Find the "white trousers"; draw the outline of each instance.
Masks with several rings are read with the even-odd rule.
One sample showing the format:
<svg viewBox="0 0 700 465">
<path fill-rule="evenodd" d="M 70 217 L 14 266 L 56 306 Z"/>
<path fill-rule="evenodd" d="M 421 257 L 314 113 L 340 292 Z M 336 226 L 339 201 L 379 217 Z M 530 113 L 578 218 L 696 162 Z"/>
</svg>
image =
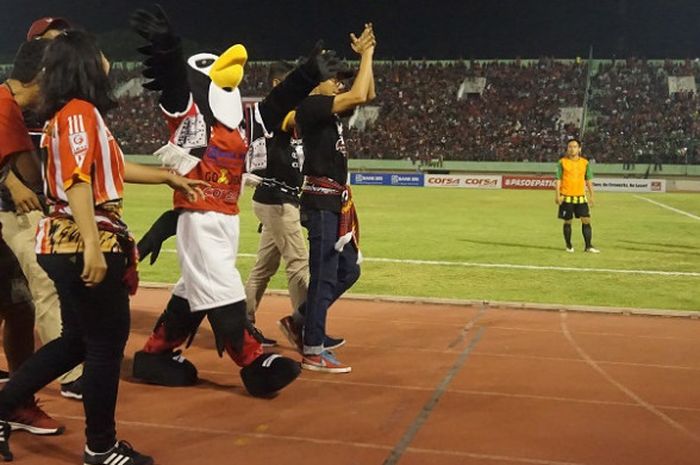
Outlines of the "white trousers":
<svg viewBox="0 0 700 465">
<path fill-rule="evenodd" d="M 179 215 L 176 238 L 181 275 L 173 291 L 174 295 L 188 300 L 192 311 L 203 311 L 245 300 L 246 295 L 240 274 L 236 267 L 236 257 L 238 252 L 240 220 L 238 215 L 230 215 L 214 212 L 185 211 Z"/>
</svg>

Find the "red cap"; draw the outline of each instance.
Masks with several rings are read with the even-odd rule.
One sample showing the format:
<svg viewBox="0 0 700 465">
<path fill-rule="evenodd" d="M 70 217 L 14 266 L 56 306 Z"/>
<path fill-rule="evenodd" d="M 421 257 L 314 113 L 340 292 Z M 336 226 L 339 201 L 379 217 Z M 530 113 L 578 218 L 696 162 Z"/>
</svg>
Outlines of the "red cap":
<svg viewBox="0 0 700 465">
<path fill-rule="evenodd" d="M 41 36 L 48 30 L 53 29 L 63 30 L 71 27 L 70 23 L 66 19 L 59 17 L 44 17 L 33 22 L 27 33 L 27 41 L 31 40 Z"/>
</svg>

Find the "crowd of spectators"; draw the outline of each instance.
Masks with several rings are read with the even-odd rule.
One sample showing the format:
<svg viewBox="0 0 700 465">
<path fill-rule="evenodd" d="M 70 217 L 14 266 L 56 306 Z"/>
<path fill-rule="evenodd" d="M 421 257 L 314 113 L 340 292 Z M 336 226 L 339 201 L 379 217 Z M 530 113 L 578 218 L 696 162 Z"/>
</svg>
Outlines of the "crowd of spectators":
<svg viewBox="0 0 700 465">
<path fill-rule="evenodd" d="M 125 97 L 119 100 L 119 107 L 108 113 L 105 118 L 108 126 L 119 142 L 124 153 L 133 154 L 147 154 L 152 153 L 166 143 L 168 139 L 168 131 L 165 120 L 159 110 L 156 94 L 151 92 L 144 92 L 141 96 L 133 97 Z"/>
<path fill-rule="evenodd" d="M 493 161 L 544 161 L 557 159 L 564 138 L 578 133 L 578 128 L 559 123 L 560 107 L 580 106 L 585 88 L 585 66 L 577 63 L 566 63 L 544 59 L 533 62 L 464 62 L 440 64 L 420 62 L 410 63 L 383 64 L 374 67 L 379 98 L 373 103 L 381 107 L 380 117 L 367 131 L 351 131 L 351 142 L 356 144 L 355 152 L 359 158 L 394 158 L 409 159 L 425 163 L 429 159 Z M 481 94 L 466 94 L 458 100 L 458 90 L 465 77 L 486 77 L 486 86 Z"/>
<path fill-rule="evenodd" d="M 696 61 L 658 63 L 632 58 L 601 65 L 592 80 L 592 90 L 589 108 L 592 119 L 590 129 L 586 133 L 586 148 L 598 162 L 621 163 L 629 166 L 639 163 L 691 163 L 698 159 L 698 141 L 700 137 L 700 100 L 692 93 L 679 93 L 669 94 L 668 76 L 700 76 L 700 67 Z"/>
<path fill-rule="evenodd" d="M 375 75 L 378 98 L 371 104 L 379 108 L 379 117 L 362 129 L 349 129 L 347 136 L 351 155 L 356 158 L 405 159 L 424 165 L 439 160 L 512 161 L 553 161 L 560 157 L 566 140 L 579 135 L 580 127 L 560 121 L 560 108 L 581 106 L 584 101 L 588 65 L 580 60 L 541 59 L 532 61 L 395 62 L 375 64 Z M 668 76 L 700 76 L 700 64 L 696 61 L 653 62 L 639 59 L 600 62 L 592 75 L 588 105 L 588 124 L 584 139 L 584 153 L 597 162 L 633 164 L 638 163 L 693 163 L 700 161 L 700 101 L 693 92 L 669 95 Z M 120 98 L 119 107 L 108 115 L 108 123 L 126 153 L 150 154 L 167 140 L 167 129 L 157 106 L 157 94 L 143 91 L 140 95 L 127 95 Z M 270 89 L 266 64 L 248 63 L 241 89 L 243 97 L 263 97 Z M 138 67 L 114 67 L 110 74 L 116 89 L 141 75 Z M 486 78 L 486 84 L 482 93 L 457 95 L 464 78 Z"/>
<path fill-rule="evenodd" d="M 573 105 L 583 92 L 574 88 L 582 86 L 583 67 L 543 60 L 532 64 L 473 64 L 469 66 L 464 62 L 440 64 L 425 62 L 381 64 L 375 66 L 375 75 L 379 96 L 373 104 L 380 107 L 380 117 L 364 130 L 350 130 L 348 136 L 351 154 L 357 158 L 404 158 L 427 164 L 431 159 L 520 160 L 542 160 L 555 157 L 562 138 L 562 131 L 556 124 L 559 106 Z M 121 97 L 118 108 L 107 115 L 108 123 L 126 153 L 150 154 L 165 142 L 167 133 L 154 93 L 145 92 L 138 96 Z M 241 89 L 242 96 L 261 97 L 270 91 L 265 64 L 248 63 Z M 470 96 L 458 101 L 457 93 L 463 79 L 469 76 L 485 76 L 489 82 L 481 97 Z M 116 88 L 128 81 L 139 77 L 139 70 L 115 67 L 110 73 Z"/>
</svg>

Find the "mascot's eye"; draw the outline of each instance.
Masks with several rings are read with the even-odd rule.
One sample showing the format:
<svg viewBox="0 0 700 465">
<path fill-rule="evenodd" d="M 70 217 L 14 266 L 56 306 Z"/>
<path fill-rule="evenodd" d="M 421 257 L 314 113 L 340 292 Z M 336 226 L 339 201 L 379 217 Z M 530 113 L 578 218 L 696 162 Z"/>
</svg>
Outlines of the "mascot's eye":
<svg viewBox="0 0 700 465">
<path fill-rule="evenodd" d="M 202 69 L 211 66 L 215 61 L 214 59 L 209 58 L 205 59 L 197 60 L 195 63 L 197 67 Z"/>
<path fill-rule="evenodd" d="M 233 91 L 233 88 L 229 87 L 224 87 L 223 90 L 229 93 Z"/>
</svg>

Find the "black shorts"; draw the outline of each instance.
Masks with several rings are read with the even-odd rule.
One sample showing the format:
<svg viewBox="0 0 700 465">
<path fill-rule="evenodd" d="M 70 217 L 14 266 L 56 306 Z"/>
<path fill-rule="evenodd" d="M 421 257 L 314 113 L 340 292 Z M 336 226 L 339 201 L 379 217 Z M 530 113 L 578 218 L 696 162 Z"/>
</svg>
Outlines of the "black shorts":
<svg viewBox="0 0 700 465">
<path fill-rule="evenodd" d="M 558 214 L 558 218 L 565 220 L 571 220 L 574 216 L 577 218 L 586 217 L 590 217 L 590 212 L 588 203 L 570 203 L 562 202 L 559 206 Z"/>
<path fill-rule="evenodd" d="M 18 304 L 32 301 L 31 293 L 29 289 L 27 280 L 16 257 L 4 240 L 0 239 L 0 312 L 10 306 Z"/>
</svg>

